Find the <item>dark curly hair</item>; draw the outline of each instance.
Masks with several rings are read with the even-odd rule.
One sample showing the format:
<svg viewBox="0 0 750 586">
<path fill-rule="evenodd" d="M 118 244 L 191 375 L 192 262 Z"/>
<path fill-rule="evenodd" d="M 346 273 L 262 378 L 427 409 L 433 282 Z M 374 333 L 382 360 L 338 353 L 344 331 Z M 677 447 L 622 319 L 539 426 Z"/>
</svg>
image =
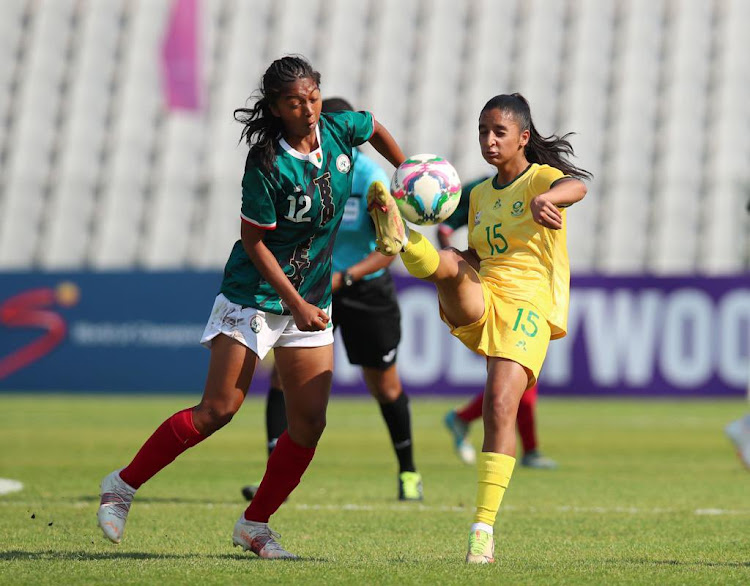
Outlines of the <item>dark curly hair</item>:
<svg viewBox="0 0 750 586">
<path fill-rule="evenodd" d="M 275 160 L 276 140 L 283 128 L 280 119 L 272 114 L 270 106 L 276 102 L 287 85 L 299 79 L 310 78 L 319 86 L 321 79 L 320 73 L 316 71 L 304 57 L 297 55 L 288 55 L 274 61 L 267 69 L 262 78 L 260 86 L 255 95 L 256 101 L 252 108 L 239 108 L 234 111 L 234 119 L 244 125 L 240 139 L 246 141 L 250 148 L 249 158 L 256 163 L 266 172 L 270 172 Z"/>
</svg>

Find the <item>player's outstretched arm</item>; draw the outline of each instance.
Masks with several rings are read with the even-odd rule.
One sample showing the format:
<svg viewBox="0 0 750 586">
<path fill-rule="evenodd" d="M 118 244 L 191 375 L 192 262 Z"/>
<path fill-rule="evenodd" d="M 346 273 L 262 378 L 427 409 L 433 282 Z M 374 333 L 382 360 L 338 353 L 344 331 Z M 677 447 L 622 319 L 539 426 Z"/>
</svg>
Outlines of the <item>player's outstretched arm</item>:
<svg viewBox="0 0 750 586">
<path fill-rule="evenodd" d="M 372 135 L 369 140 L 370 144 L 385 158 L 395 167 L 398 167 L 406 158 L 398 144 L 386 128 L 374 119 L 374 130 Z"/>
</svg>

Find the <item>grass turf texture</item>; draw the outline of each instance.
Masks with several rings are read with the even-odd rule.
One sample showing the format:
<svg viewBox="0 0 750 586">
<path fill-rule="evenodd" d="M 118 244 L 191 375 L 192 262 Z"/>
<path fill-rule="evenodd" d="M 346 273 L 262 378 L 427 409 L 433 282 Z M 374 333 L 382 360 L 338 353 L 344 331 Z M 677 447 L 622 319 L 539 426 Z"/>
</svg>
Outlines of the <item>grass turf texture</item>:
<svg viewBox="0 0 750 586">
<path fill-rule="evenodd" d="M 120 397 L 0 395 L 0 476 L 23 481 L 25 490 L 0 497 L 0 582 L 16 584 L 91 583 L 140 584 L 304 583 L 309 584 L 456 584 L 479 583 L 543 584 L 750 584 L 750 474 L 741 467 L 723 433 L 723 426 L 746 410 L 743 401 L 683 402 L 540 400 L 539 423 L 542 448 L 562 464 L 558 471 L 534 471 L 517 467 L 496 525 L 497 561 L 492 567 L 467 567 L 463 561 L 476 486 L 475 470 L 457 461 L 441 416 L 459 401 L 417 399 L 412 402 L 417 462 L 424 477 L 425 503 L 397 503 L 395 459 L 375 401 L 333 398 L 328 425 L 314 462 L 297 490 L 272 520 L 271 526 L 283 534 L 281 544 L 306 559 L 300 562 L 268 562 L 231 547 L 231 528 L 244 507 L 239 487 L 262 476 L 265 458 L 262 401 L 251 398 L 229 426 L 184 455 L 140 490 L 132 509 L 122 545 L 107 543 L 96 525 L 99 480 L 107 473 L 127 463 L 147 436 L 170 414 L 194 402 L 198 397 Z M 482 429 L 476 425 L 471 436 L 479 443 Z"/>
</svg>

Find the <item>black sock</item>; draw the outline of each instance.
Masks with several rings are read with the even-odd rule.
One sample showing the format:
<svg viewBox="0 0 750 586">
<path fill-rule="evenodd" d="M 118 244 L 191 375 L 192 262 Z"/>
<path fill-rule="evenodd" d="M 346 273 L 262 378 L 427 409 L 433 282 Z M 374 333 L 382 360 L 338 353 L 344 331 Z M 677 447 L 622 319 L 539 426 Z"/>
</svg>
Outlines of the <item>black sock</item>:
<svg viewBox="0 0 750 586">
<path fill-rule="evenodd" d="M 269 456 L 273 450 L 280 435 L 286 430 L 287 424 L 284 395 L 281 389 L 270 387 L 267 395 L 266 412 L 266 424 L 268 444 L 267 444 Z"/>
<path fill-rule="evenodd" d="M 416 470 L 413 459 L 409 402 L 406 394 L 402 393 L 394 402 L 379 405 L 384 419 L 388 427 L 392 441 L 399 463 L 400 472 L 415 472 Z"/>
</svg>

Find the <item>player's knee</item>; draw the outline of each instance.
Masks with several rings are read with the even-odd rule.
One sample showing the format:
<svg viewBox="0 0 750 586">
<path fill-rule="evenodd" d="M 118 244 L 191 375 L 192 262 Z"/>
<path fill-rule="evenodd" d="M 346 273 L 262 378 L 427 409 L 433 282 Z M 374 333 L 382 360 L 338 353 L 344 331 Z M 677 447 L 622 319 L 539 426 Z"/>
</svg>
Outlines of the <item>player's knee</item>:
<svg viewBox="0 0 750 586">
<path fill-rule="evenodd" d="M 325 413 L 318 415 L 318 414 L 295 418 L 295 421 L 289 423 L 289 429 L 290 437 L 297 443 L 306 447 L 315 447 L 317 444 L 325 429 L 327 422 Z"/>
<path fill-rule="evenodd" d="M 220 429 L 229 423 L 239 408 L 232 403 L 201 403 L 195 410 L 195 414 L 194 419 L 197 430 L 205 435 L 209 435 Z"/>
<path fill-rule="evenodd" d="M 462 258 L 458 251 L 454 248 L 449 248 L 438 251 L 440 262 L 440 266 L 446 269 L 450 268 L 452 270 L 444 270 L 445 276 L 450 278 L 455 276 L 458 272 L 458 264 L 462 259 Z"/>
<path fill-rule="evenodd" d="M 370 389 L 371 394 L 379 403 L 384 404 L 391 403 L 397 400 L 402 391 L 400 386 L 395 384 L 382 384 Z"/>
<path fill-rule="evenodd" d="M 443 260 L 459 262 L 462 258 L 460 251 L 457 248 L 450 246 L 439 251 L 439 255 L 442 262 Z"/>
<path fill-rule="evenodd" d="M 486 421 L 498 427 L 506 425 L 514 426 L 517 414 L 518 402 L 512 393 L 499 393 L 490 397 L 489 401 L 485 401 L 483 414 Z"/>
</svg>

